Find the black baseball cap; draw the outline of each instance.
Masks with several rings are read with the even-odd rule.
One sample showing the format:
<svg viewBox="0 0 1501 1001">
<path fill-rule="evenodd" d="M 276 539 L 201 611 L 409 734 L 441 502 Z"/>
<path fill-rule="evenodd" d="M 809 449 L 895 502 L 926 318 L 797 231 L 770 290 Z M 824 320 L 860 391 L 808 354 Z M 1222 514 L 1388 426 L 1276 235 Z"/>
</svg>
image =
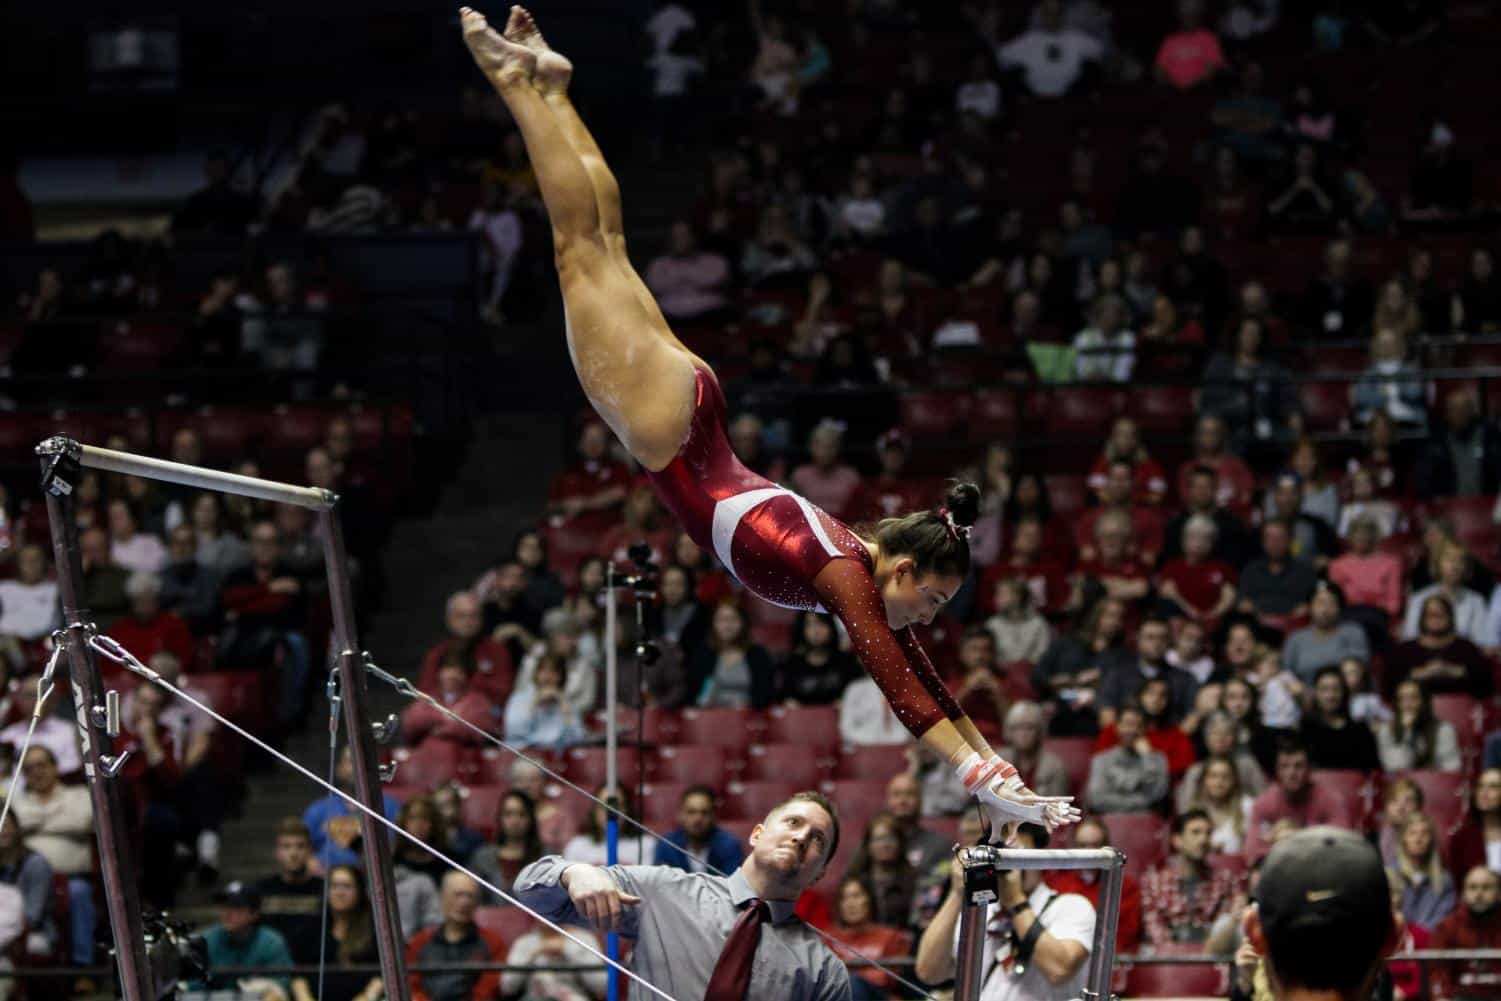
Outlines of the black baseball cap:
<svg viewBox="0 0 1501 1001">
<path fill-rule="evenodd" d="M 259 910 L 261 906 L 261 896 L 258 890 L 251 884 L 244 881 L 235 880 L 222 887 L 215 895 L 215 902 L 221 905 L 235 907 L 243 907 L 255 910 Z"/>
<path fill-rule="evenodd" d="M 1350 831 L 1330 826 L 1318 826 L 1299 831 L 1278 842 L 1264 860 L 1256 893 L 1259 920 L 1274 956 L 1279 944 L 1329 933 L 1348 943 L 1369 940 L 1377 948 L 1390 930 L 1392 918 L 1388 878 L 1378 851 L 1368 842 Z"/>
</svg>

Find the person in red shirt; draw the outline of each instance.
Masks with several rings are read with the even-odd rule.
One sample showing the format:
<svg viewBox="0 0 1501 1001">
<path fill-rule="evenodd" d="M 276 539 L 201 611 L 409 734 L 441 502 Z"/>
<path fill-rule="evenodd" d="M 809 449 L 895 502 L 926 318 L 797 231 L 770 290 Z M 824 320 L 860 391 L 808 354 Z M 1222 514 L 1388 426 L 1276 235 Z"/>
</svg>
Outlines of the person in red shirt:
<svg viewBox="0 0 1501 1001">
<path fill-rule="evenodd" d="M 899 429 L 893 428 L 880 435 L 875 443 L 881 469 L 876 477 L 865 479 L 856 494 L 851 511 L 852 517 L 876 520 L 900 515 L 923 506 L 932 492 L 931 485 L 909 475 L 905 470 L 910 443 L 905 434 Z"/>
<path fill-rule="evenodd" d="M 789 476 L 789 487 L 835 518 L 845 518 L 863 483 L 860 473 L 842 459 L 844 427 L 842 422 L 826 418 L 818 423 L 808 437 L 809 461 L 796 467 Z"/>
<path fill-rule="evenodd" d="M 1219 621 L 1234 605 L 1236 595 L 1235 570 L 1212 557 L 1217 531 L 1214 521 L 1201 515 L 1189 519 L 1183 530 L 1183 558 L 1167 562 L 1159 576 L 1159 593 L 1175 614 L 1199 622 L 1209 631 L 1213 630 Z"/>
<path fill-rule="evenodd" d="M 609 454 L 610 433 L 602 422 L 590 421 L 581 431 L 578 443 L 579 460 L 567 468 L 555 478 L 549 491 L 547 515 L 564 519 L 576 519 L 578 529 L 602 530 L 614 522 L 624 501 L 632 478 L 629 468 Z"/>
<path fill-rule="evenodd" d="M 1035 606 L 1046 613 L 1061 611 L 1068 601 L 1070 591 L 1065 568 L 1062 564 L 1044 557 L 1042 553 L 1044 531 L 1042 523 L 1034 517 L 1024 517 L 1014 525 L 1009 552 L 986 573 L 980 593 L 986 599 L 993 597 L 996 582 L 1006 579 L 1021 579 L 1027 583 Z"/>
<path fill-rule="evenodd" d="M 601 538 L 596 551 L 599 555 L 620 565 L 630 565 L 629 547 L 644 540 L 652 549 L 652 562 L 660 565 L 668 555 L 674 539 L 673 529 L 666 523 L 655 492 L 649 483 L 641 482 L 630 489 L 623 510 L 623 520 L 605 533 Z"/>
<path fill-rule="evenodd" d="M 1156 56 L 1154 69 L 1157 79 L 1180 91 L 1189 91 L 1212 80 L 1226 69 L 1227 63 L 1219 40 L 1215 33 L 1202 25 L 1203 9 L 1201 0 L 1179 0 L 1179 29 L 1170 33 L 1163 39 Z"/>
<path fill-rule="evenodd" d="M 908 955 L 911 947 L 910 935 L 898 928 L 875 922 L 874 895 L 868 884 L 858 878 L 848 877 L 840 883 L 837 899 L 837 922 L 832 931 L 835 937 L 832 947 L 843 960 L 850 961 L 863 957 L 882 962 L 890 958 Z M 882 997 L 890 996 L 897 986 L 890 974 L 870 966 L 851 969 L 851 975 L 865 980 Z"/>
<path fill-rule="evenodd" d="M 1136 557 L 1146 566 L 1154 565 L 1163 545 L 1161 516 L 1155 508 L 1133 504 L 1134 472 L 1131 464 L 1121 460 L 1110 462 L 1104 483 L 1099 492 L 1100 504 L 1082 513 L 1075 523 L 1075 540 L 1082 560 L 1094 558 L 1094 531 L 1096 521 L 1108 511 L 1119 511 L 1130 517 L 1133 537 L 1136 543 Z"/>
<path fill-rule="evenodd" d="M 128 578 L 125 589 L 131 605 L 131 614 L 115 621 L 110 628 L 111 636 L 144 663 L 163 650 L 171 653 L 183 664 L 193 664 L 195 643 L 186 621 L 175 613 L 162 611 L 159 602 L 161 582 L 155 574 L 136 572 Z M 101 673 L 106 683 L 119 677 L 124 670 L 111 662 L 100 661 Z"/>
<path fill-rule="evenodd" d="M 1437 950 L 1501 950 L 1501 877 L 1482 865 L 1476 865 L 1466 873 L 1462 888 L 1461 905 L 1433 931 L 1430 947 Z M 1438 963 L 1430 967 L 1431 993 L 1435 1001 L 1456 1001 L 1461 998 L 1495 998 L 1501 990 L 1501 965 L 1494 961 L 1469 960 Z"/>
<path fill-rule="evenodd" d="M 1129 417 L 1119 417 L 1113 424 L 1101 455 L 1095 460 L 1088 477 L 1088 486 L 1102 501 L 1110 465 L 1116 462 L 1125 462 L 1131 466 L 1133 479 L 1133 502 L 1139 505 L 1160 505 L 1166 496 L 1168 484 L 1162 467 L 1147 451 L 1140 439 L 1137 423 Z"/>
<path fill-rule="evenodd" d="M 506 955 L 508 945 L 499 934 L 479 926 L 474 919 L 480 900 L 480 886 L 471 876 L 450 870 L 443 878 L 440 894 L 441 924 L 417 932 L 407 940 L 406 961 L 409 966 L 448 963 L 500 963 Z M 431 1001 L 435 997 L 449 999 L 461 997 L 484 1001 L 500 996 L 500 973 L 493 971 L 433 974 L 411 972 L 408 976 L 413 1001 Z"/>
<path fill-rule="evenodd" d="M 955 692 L 956 700 L 984 735 L 994 741 L 998 741 L 1008 705 L 1000 676 L 994 637 L 982 626 L 971 626 L 964 631 L 960 641 L 958 658 L 963 675 Z"/>
<path fill-rule="evenodd" d="M 1175 722 L 1172 701 L 1172 686 L 1166 678 L 1160 677 L 1146 680 L 1136 697 L 1143 714 L 1144 735 L 1152 747 L 1163 754 L 1167 761 L 1171 779 L 1176 782 L 1195 761 L 1195 753 L 1191 739 Z M 1094 745 L 1094 753 L 1107 750 L 1120 742 L 1114 721 L 1103 727 Z"/>
<path fill-rule="evenodd" d="M 470 591 L 457 591 L 449 597 L 445 611 L 446 637 L 428 649 L 423 658 L 418 685 L 423 692 L 435 693 L 440 690 L 439 671 L 446 659 L 456 654 L 470 670 L 470 688 L 497 705 L 504 705 L 514 687 L 515 665 L 507 646 L 483 634 L 483 615 L 480 601 Z"/>
<path fill-rule="evenodd" d="M 1353 806 L 1337 792 L 1312 781 L 1307 747 L 1290 737 L 1277 748 L 1275 763 L 1275 782 L 1257 797 L 1252 806 L 1245 848 L 1247 859 L 1254 861 L 1265 856 L 1280 837 L 1293 830 L 1326 824 L 1351 829 L 1355 827 Z"/>
<path fill-rule="evenodd" d="M 1122 511 L 1110 510 L 1095 521 L 1092 554 L 1081 561 L 1077 568 L 1076 583 L 1080 588 L 1091 582 L 1098 584 L 1107 595 L 1126 604 L 1129 614 L 1140 610 L 1139 602 L 1149 594 L 1151 584 L 1147 571 L 1133 554 L 1135 540 L 1130 517 Z M 1074 597 L 1082 601 L 1084 596 L 1080 593 Z"/>
<path fill-rule="evenodd" d="M 1349 529 L 1350 551 L 1330 562 L 1328 573 L 1329 579 L 1343 590 L 1349 603 L 1345 613 L 1363 624 L 1370 622 L 1380 629 L 1388 628 L 1403 612 L 1403 565 L 1398 555 L 1377 550 L 1380 533 L 1376 520 L 1368 515 L 1358 515 L 1351 523 Z"/>
<path fill-rule="evenodd" d="M 1116 948 L 1117 953 L 1131 953 L 1136 951 L 1141 934 L 1141 891 L 1137 879 L 1129 874 L 1123 874 L 1118 916 Z M 1076 893 L 1086 898 L 1098 911 L 1103 883 L 1100 869 L 1052 871 L 1047 876 L 1049 884 L 1060 893 Z M 1096 849 L 1107 847 L 1110 842 L 1109 830 L 1099 817 L 1086 817 L 1075 828 L 1071 847 L 1078 849 Z"/>
<path fill-rule="evenodd" d="M 1226 426 L 1221 418 L 1205 414 L 1197 421 L 1194 437 L 1194 454 L 1178 468 L 1176 488 L 1180 499 L 1187 499 L 1190 493 L 1189 480 L 1196 467 L 1203 466 L 1213 470 L 1217 478 L 1216 500 L 1220 506 L 1234 509 L 1238 512 L 1249 511 L 1256 485 L 1255 477 L 1245 462 L 1228 450 Z"/>
<path fill-rule="evenodd" d="M 443 657 L 437 672 L 436 688 L 432 693 L 445 707 L 484 732 L 499 732 L 499 706 L 471 683 L 471 672 L 462 649 L 451 646 Z M 417 746 L 427 740 L 446 740 L 461 744 L 482 744 L 482 736 L 454 721 L 437 709 L 422 701 L 413 701 L 403 713 L 400 724 L 403 737 L 410 746 Z"/>
</svg>

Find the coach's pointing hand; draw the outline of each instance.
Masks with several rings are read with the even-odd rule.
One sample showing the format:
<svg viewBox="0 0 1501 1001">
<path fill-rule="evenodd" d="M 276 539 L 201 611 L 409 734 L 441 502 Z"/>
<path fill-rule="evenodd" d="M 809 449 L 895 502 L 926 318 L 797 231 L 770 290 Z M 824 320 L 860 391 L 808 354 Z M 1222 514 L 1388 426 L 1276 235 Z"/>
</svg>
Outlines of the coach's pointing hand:
<svg viewBox="0 0 1501 1001">
<path fill-rule="evenodd" d="M 593 925 L 607 931 L 620 931 L 626 907 L 639 904 L 641 899 L 621 891 L 611 878 L 598 867 L 578 863 L 569 867 L 563 874 L 561 881 L 579 914 Z"/>
</svg>

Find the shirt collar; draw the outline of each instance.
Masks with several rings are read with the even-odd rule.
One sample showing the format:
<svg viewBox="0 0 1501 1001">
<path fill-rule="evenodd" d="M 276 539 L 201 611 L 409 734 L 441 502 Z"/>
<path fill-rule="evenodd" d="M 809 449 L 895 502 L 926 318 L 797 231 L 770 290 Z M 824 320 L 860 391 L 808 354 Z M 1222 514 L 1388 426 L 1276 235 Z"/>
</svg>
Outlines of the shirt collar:
<svg viewBox="0 0 1501 1001">
<path fill-rule="evenodd" d="M 726 878 L 732 902 L 738 909 L 751 900 L 756 899 L 756 895 L 746 879 L 742 867 Z M 766 900 L 773 925 L 784 924 L 795 916 L 796 901 L 784 900 Z"/>
</svg>

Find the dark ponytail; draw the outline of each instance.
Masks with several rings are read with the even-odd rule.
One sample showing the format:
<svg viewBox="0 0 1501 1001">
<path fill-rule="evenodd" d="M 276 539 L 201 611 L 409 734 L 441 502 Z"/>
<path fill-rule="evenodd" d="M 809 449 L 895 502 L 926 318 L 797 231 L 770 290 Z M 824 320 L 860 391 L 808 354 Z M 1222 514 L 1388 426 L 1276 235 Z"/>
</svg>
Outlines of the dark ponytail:
<svg viewBox="0 0 1501 1001">
<path fill-rule="evenodd" d="M 860 533 L 875 542 L 884 556 L 912 558 L 918 573 L 966 577 L 970 567 L 968 530 L 978 518 L 980 505 L 980 489 L 973 482 L 950 481 L 944 502 L 939 508 L 916 512 L 901 517 L 884 519 Z"/>
</svg>

